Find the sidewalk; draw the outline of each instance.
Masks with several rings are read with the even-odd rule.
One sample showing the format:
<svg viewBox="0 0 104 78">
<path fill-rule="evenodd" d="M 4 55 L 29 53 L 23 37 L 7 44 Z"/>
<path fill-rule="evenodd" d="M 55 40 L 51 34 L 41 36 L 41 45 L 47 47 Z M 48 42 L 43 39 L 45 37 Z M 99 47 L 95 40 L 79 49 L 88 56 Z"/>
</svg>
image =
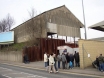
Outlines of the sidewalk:
<svg viewBox="0 0 104 78">
<path fill-rule="evenodd" d="M 62 70 L 64 69 L 59 69 L 59 72 L 63 72 L 74 73 L 80 74 L 93 75 L 100 76 L 104 76 L 104 73 L 101 72 L 94 68 L 92 68 L 80 69 L 79 67 L 75 67 L 72 69 L 68 69 Z M 0 63 L 11 65 L 23 67 L 28 68 L 34 69 L 45 70 L 44 66 L 44 62 L 42 61 L 35 62 L 31 62 L 28 64 L 21 63 L 15 62 L 4 61 L 0 61 Z"/>
</svg>

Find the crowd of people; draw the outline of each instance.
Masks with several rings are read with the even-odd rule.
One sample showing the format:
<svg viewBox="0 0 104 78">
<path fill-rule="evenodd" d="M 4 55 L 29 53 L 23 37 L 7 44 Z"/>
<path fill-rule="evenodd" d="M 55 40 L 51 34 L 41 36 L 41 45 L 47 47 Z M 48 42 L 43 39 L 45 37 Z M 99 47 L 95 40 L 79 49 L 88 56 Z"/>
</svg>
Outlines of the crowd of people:
<svg viewBox="0 0 104 78">
<path fill-rule="evenodd" d="M 93 64 L 96 65 L 99 70 L 99 71 L 104 72 L 104 55 L 103 57 L 101 53 L 99 57 L 97 55 L 96 59 Z"/>
<path fill-rule="evenodd" d="M 60 55 L 60 53 L 57 55 L 55 53 L 53 53 L 49 55 L 49 54 L 48 54 L 45 52 L 45 54 L 44 54 L 44 63 L 45 63 L 45 67 L 47 72 L 48 71 L 50 74 L 51 72 L 57 73 L 59 68 L 60 69 L 61 67 L 62 66 L 62 69 L 73 69 L 74 66 L 79 67 L 80 65 L 79 65 L 80 60 L 79 60 L 79 53 L 75 51 L 75 53 L 73 54 L 71 53 L 71 54 L 69 52 L 64 52 Z M 75 65 L 74 62 L 75 62 Z M 61 65 L 62 64 L 62 65 Z"/>
</svg>

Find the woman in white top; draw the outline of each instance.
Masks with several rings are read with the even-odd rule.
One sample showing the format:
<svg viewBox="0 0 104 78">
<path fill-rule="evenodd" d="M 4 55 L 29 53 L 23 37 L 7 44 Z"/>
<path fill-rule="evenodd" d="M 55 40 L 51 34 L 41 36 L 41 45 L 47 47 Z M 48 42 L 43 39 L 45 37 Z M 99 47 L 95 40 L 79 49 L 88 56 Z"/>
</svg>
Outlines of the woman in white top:
<svg viewBox="0 0 104 78">
<path fill-rule="evenodd" d="M 49 74 L 51 72 L 51 68 L 53 72 L 56 73 L 54 65 L 55 63 L 54 58 L 52 53 L 49 58 Z"/>
<path fill-rule="evenodd" d="M 48 60 L 47 53 L 45 51 L 44 57 L 44 61 L 46 70 L 47 70 L 47 64 Z"/>
</svg>

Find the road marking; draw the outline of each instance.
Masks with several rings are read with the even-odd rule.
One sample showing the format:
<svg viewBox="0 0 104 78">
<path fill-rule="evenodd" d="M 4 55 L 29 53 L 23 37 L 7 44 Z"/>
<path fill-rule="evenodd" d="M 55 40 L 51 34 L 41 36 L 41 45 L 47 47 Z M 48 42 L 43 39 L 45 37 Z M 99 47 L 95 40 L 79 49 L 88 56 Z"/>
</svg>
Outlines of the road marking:
<svg viewBox="0 0 104 78">
<path fill-rule="evenodd" d="M 14 77 L 17 78 L 28 78 L 35 77 L 38 78 L 36 77 L 44 78 L 48 78 L 46 77 L 34 75 L 33 76 L 21 77 Z"/>
<path fill-rule="evenodd" d="M 17 74 L 22 74 L 20 73 L 7 73 L 9 74 L 4 74 L 2 75 L 6 75 Z"/>
<path fill-rule="evenodd" d="M 13 73 L 3 74 L 2 76 L 9 78 L 13 78 L 7 75 L 18 74 L 26 74 L 31 76 L 29 76 L 25 77 L 27 76 L 23 77 L 14 77 L 17 78 L 26 78 L 35 77 L 46 78 L 48 77 L 45 77 L 37 75 L 27 73 L 23 72 L 18 72 L 20 73 Z M 0 71 L 1 72 L 10 71 L 14 71 L 11 69 L 0 67 L 0 68 L 5 70 Z"/>
<path fill-rule="evenodd" d="M 27 68 L 36 69 L 41 70 L 46 70 L 41 68 L 42 69 L 38 68 L 34 67 L 36 68 L 30 67 L 19 65 L 12 64 L 6 63 L 1 63 L 4 64 L 9 65 L 22 67 Z"/>
<path fill-rule="evenodd" d="M 0 67 L 2 69 L 3 69 L 10 70 L 7 68 Z"/>
<path fill-rule="evenodd" d="M 86 74 L 74 73 L 70 72 L 60 71 L 59 73 L 69 74 L 80 75 L 84 76 L 97 77 L 104 77 L 102 76 L 92 75 Z M 28 67 L 26 66 L 18 65 L 6 63 L 1 63 L 4 64 L 16 66 L 27 68 L 40 70 L 46 70 L 44 69 L 40 68 L 42 69 L 38 68 Z"/>
<path fill-rule="evenodd" d="M 17 78 L 26 78 L 35 77 L 37 76 L 29 76 L 25 77 L 14 77 Z"/>
<path fill-rule="evenodd" d="M 93 75 L 85 74 L 81 74 L 77 73 L 65 72 L 61 72 L 59 73 L 70 74 L 79 75 L 84 76 L 95 77 L 104 77 L 102 76 Z"/>
<path fill-rule="evenodd" d="M 23 74 L 34 75 L 32 74 L 27 73 L 23 72 L 20 72 Z"/>
<path fill-rule="evenodd" d="M 37 75 L 27 73 L 23 72 L 20 73 L 31 75 L 43 78 L 48 78 L 46 77 L 45 77 Z"/>
<path fill-rule="evenodd" d="M 38 76 L 36 77 L 46 78 L 48 77 Z"/>
<path fill-rule="evenodd" d="M 1 75 L 8 78 L 13 78 L 5 75 Z"/>
<path fill-rule="evenodd" d="M 0 72 L 11 71 L 13 70 L 11 69 L 0 67 L 0 69 L 4 69 L 0 71 Z"/>
</svg>

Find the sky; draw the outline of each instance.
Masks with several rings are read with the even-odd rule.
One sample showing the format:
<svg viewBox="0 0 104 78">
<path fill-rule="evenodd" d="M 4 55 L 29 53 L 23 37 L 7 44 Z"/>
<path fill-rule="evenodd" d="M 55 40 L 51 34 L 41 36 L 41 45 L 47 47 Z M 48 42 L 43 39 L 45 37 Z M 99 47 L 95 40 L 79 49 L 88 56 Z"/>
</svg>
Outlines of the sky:
<svg viewBox="0 0 104 78">
<path fill-rule="evenodd" d="M 36 8 L 34 9 L 38 12 L 36 13 L 39 14 L 45 11 L 58 7 L 64 5 L 79 19 L 82 23 L 84 23 L 83 16 L 82 4 L 82 0 L 0 0 L 0 20 L 4 18 L 5 18 L 8 13 L 14 18 L 15 22 L 14 26 L 11 28 L 13 28 L 19 25 L 29 18 L 28 10 L 29 12 L 31 9 L 32 8 Z M 94 24 L 104 20 L 104 0 L 83 0 L 84 5 L 85 19 L 87 31 L 87 39 L 100 37 L 104 37 L 104 32 L 99 31 L 87 28 L 90 26 Z M 84 29 L 81 29 L 81 38 L 85 38 L 84 33 L 85 35 L 84 30 Z"/>
</svg>

